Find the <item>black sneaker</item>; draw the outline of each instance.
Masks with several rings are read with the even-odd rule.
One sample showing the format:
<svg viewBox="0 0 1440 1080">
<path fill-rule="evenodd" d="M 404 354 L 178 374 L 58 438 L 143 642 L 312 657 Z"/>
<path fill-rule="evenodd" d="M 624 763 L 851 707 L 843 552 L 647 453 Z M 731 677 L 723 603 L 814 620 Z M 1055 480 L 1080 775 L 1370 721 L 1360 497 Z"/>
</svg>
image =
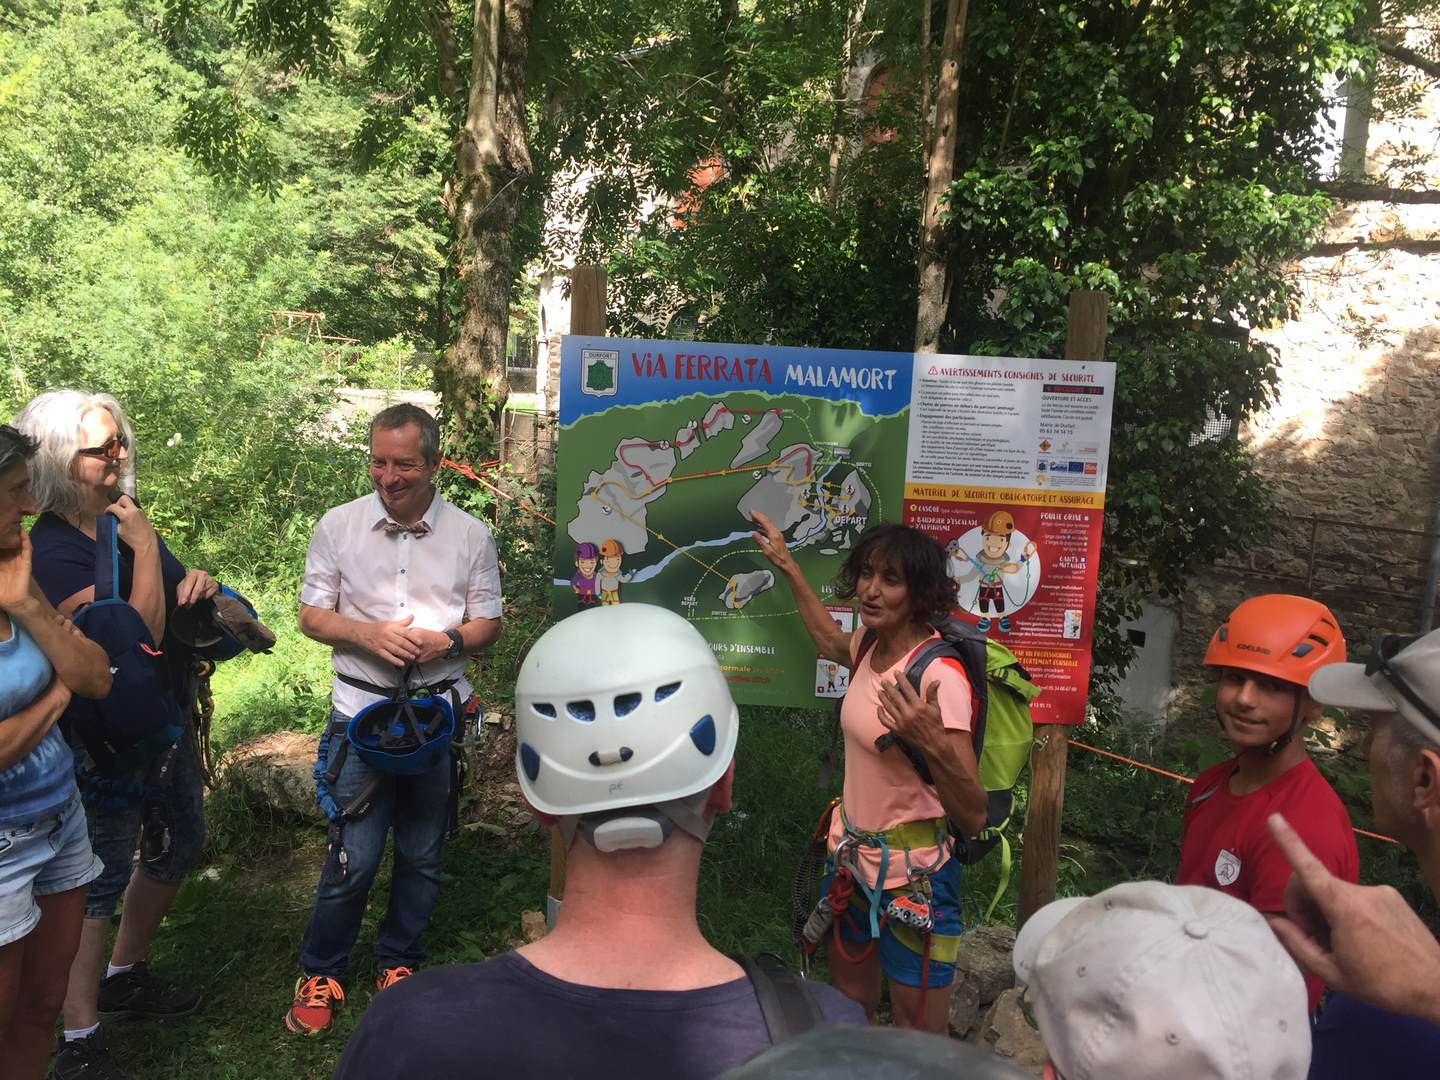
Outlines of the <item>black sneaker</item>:
<svg viewBox="0 0 1440 1080">
<path fill-rule="evenodd" d="M 102 1029 L 98 1029 L 82 1039 L 59 1041 L 53 1065 L 53 1077 L 57 1080 L 129 1080 L 128 1074 L 123 1071 L 111 1055 Z"/>
<path fill-rule="evenodd" d="M 180 987 L 151 975 L 145 962 L 136 962 L 131 970 L 102 979 L 99 989 L 98 1010 L 101 1020 L 107 1022 L 124 1019 L 143 1019 L 166 1020 L 190 1016 L 200 1009 L 203 997 L 200 992 Z"/>
</svg>

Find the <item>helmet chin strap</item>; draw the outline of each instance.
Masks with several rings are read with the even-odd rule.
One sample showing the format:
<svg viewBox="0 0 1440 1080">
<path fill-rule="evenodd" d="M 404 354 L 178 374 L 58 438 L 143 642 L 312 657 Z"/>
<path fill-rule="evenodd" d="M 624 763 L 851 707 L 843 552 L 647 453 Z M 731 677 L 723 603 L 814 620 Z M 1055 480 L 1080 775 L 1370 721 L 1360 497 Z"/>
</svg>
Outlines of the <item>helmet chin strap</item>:
<svg viewBox="0 0 1440 1080">
<path fill-rule="evenodd" d="M 648 806 L 630 807 L 581 815 L 570 815 L 559 818 L 557 824 L 567 849 L 577 833 L 599 851 L 606 853 L 621 850 L 658 848 L 677 827 L 703 844 L 708 837 L 711 825 L 704 812 L 710 793 L 708 789 L 687 797 Z"/>
<path fill-rule="evenodd" d="M 1293 693 L 1294 701 L 1290 726 L 1285 733 L 1270 744 L 1264 751 L 1265 757 L 1273 757 L 1289 745 L 1299 728 L 1301 720 L 1303 690 L 1297 686 Z"/>
</svg>

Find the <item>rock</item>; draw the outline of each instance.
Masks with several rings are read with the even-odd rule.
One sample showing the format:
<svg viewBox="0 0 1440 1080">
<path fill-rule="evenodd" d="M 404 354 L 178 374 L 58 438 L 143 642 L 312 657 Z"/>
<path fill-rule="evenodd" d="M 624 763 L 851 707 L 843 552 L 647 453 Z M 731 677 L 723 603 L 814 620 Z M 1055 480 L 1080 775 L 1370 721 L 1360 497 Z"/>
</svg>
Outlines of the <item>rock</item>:
<svg viewBox="0 0 1440 1080">
<path fill-rule="evenodd" d="M 276 732 L 242 743 L 225 755 L 218 767 L 218 783 L 231 785 L 255 805 L 319 821 L 324 816 L 315 802 L 314 768 L 317 742 L 316 736 L 299 732 Z"/>
<path fill-rule="evenodd" d="M 980 1014 L 980 1003 L 975 982 L 958 976 L 951 987 L 949 1006 L 949 1028 L 952 1036 L 962 1039 L 966 1038 L 975 1026 Z"/>
<path fill-rule="evenodd" d="M 1031 1068 L 1042 1068 L 1048 1058 L 1039 1032 L 1028 1020 L 1022 1002 L 1024 991 L 1010 988 L 1000 995 L 984 1018 L 981 1029 L 981 1041 L 998 1055 L 1012 1059 L 1016 1064 Z"/>
<path fill-rule="evenodd" d="M 957 974 L 955 983 L 969 982 L 975 987 L 977 1003 L 983 1006 L 991 1004 L 1006 990 L 1015 984 L 1011 957 L 1014 950 L 1015 930 L 1007 925 L 986 924 L 960 938 L 956 962 Z"/>
<path fill-rule="evenodd" d="M 542 912 L 532 911 L 523 911 L 521 915 L 521 933 L 525 943 L 534 943 L 544 937 L 547 931 L 545 916 Z"/>
</svg>

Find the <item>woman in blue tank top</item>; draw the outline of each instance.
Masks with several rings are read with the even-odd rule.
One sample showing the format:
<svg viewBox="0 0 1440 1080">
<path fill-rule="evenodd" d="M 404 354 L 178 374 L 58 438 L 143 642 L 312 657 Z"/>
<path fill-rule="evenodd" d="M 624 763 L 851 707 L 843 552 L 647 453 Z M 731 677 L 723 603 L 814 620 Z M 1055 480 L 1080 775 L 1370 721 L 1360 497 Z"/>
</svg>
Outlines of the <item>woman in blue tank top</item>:
<svg viewBox="0 0 1440 1080">
<path fill-rule="evenodd" d="M 27 462 L 37 445 L 11 426 L 0 425 L 0 1055 L 6 1078 L 37 1080 L 44 1075 L 71 961 L 78 945 L 86 886 L 103 868 L 91 851 L 68 746 L 55 724 L 74 694 L 102 698 L 110 689 L 107 655 L 54 610 L 31 578 L 31 549 L 21 517 L 36 510 L 28 490 Z"/>
</svg>

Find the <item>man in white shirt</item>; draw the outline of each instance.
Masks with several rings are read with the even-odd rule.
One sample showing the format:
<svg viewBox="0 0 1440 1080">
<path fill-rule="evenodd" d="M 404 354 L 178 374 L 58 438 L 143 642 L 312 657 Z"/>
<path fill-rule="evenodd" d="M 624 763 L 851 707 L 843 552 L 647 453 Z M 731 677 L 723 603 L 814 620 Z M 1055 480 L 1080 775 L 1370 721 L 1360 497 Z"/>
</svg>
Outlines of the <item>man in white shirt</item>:
<svg viewBox="0 0 1440 1080">
<path fill-rule="evenodd" d="M 487 526 L 439 497 L 432 483 L 440 462 L 438 427 L 433 417 L 419 407 L 403 404 L 384 409 L 371 423 L 369 473 L 375 492 L 328 511 L 318 524 L 307 553 L 299 620 L 302 633 L 333 648 L 332 715 L 319 747 L 317 800 L 331 818 L 329 851 L 301 949 L 302 976 L 284 1022 L 293 1033 L 315 1035 L 327 1030 L 344 998 L 342 983 L 389 832 L 394 831 L 394 862 L 388 908 L 376 937 L 377 989 L 383 990 L 408 976 L 424 957 L 417 943 L 438 895 L 453 776 L 448 754 L 418 774 L 402 775 L 372 768 L 345 742 L 348 723 L 363 708 L 390 698 L 404 679 L 412 695 L 421 687 L 450 701 L 458 723 L 472 690 L 464 674 L 466 657 L 491 644 L 500 633 L 501 599 L 496 547 Z"/>
</svg>

